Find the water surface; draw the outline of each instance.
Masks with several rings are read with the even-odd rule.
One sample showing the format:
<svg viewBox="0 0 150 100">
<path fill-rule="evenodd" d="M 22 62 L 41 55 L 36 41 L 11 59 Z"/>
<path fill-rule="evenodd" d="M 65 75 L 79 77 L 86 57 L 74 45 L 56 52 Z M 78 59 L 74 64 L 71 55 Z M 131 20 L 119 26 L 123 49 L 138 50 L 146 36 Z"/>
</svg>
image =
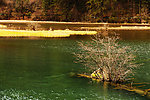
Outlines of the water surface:
<svg viewBox="0 0 150 100">
<path fill-rule="evenodd" d="M 79 73 L 83 66 L 79 64 L 74 63 L 75 58 L 72 53 L 77 51 L 78 47 L 76 41 L 82 40 L 81 36 L 80 38 L 60 38 L 54 39 L 56 38 L 46 39 L 31 39 L 9 38 L 0 38 L 0 99 L 5 100 L 30 100 L 28 99 L 35 100 L 92 100 L 146 100 L 147 98 L 139 95 L 135 93 L 122 90 L 116 90 L 112 87 L 106 84 L 99 83 L 95 83 L 88 79 L 73 77 L 70 76 L 70 72 Z M 128 45 L 137 50 L 136 54 L 138 61 L 143 63 L 142 68 L 137 70 L 135 77 L 135 82 L 150 82 L 150 76 L 149 78 L 150 72 L 150 41 L 121 41 L 122 45 Z M 145 88 L 150 88 L 148 84 Z M 84 39 L 84 41 L 89 41 L 88 39 Z"/>
</svg>

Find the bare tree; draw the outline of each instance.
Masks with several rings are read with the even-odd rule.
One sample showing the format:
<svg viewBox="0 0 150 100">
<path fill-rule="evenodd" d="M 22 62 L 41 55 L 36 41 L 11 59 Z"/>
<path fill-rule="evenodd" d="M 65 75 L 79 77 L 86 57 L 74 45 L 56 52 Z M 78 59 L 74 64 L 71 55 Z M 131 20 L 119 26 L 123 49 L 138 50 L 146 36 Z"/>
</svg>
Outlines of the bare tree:
<svg viewBox="0 0 150 100">
<path fill-rule="evenodd" d="M 92 77 L 99 79 L 103 81 L 116 82 L 123 82 L 131 79 L 130 76 L 133 75 L 134 71 L 133 71 L 136 67 L 140 66 L 139 65 L 135 63 L 135 57 L 133 54 L 133 52 L 129 46 L 121 46 L 118 42 L 119 38 L 116 36 L 104 36 L 101 34 L 108 34 L 106 30 L 102 31 L 101 30 L 100 34 L 95 35 L 95 36 L 91 41 L 87 42 L 80 42 L 78 43 L 79 47 L 79 52 L 74 54 L 77 58 L 77 61 L 85 66 L 86 69 L 88 70 Z"/>
</svg>

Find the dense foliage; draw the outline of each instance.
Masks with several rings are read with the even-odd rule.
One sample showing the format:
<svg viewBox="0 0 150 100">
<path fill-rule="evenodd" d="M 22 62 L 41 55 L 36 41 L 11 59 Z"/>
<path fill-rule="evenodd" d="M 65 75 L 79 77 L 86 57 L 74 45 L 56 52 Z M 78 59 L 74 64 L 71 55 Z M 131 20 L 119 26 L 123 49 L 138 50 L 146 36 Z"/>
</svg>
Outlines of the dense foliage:
<svg viewBox="0 0 150 100">
<path fill-rule="evenodd" d="M 1 1 L 0 8 L 0 19 L 21 19 L 40 20 L 44 20 L 63 21 L 80 21 L 99 22 L 139 22 L 137 23 L 145 22 L 149 22 L 150 18 L 150 0 L 0 0 Z M 2 6 L 6 4 L 8 6 Z"/>
</svg>

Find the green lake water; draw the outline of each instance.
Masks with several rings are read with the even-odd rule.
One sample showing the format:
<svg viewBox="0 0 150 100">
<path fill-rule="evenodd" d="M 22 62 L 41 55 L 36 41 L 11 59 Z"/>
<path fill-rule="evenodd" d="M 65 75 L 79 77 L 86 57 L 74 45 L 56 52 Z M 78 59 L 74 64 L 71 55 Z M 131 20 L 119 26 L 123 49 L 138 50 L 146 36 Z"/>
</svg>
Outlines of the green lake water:
<svg viewBox="0 0 150 100">
<path fill-rule="evenodd" d="M 73 38 L 64 38 L 34 39 L 12 38 L 0 38 L 0 100 L 145 100 L 149 99 L 143 96 L 142 96 L 135 93 L 122 90 L 117 90 L 110 86 L 106 85 L 102 83 L 95 83 L 88 79 L 83 78 L 71 77 L 70 72 L 80 73 L 80 71 L 84 67 L 80 64 L 74 63 L 75 58 L 72 53 L 77 52 L 78 48 L 76 41 L 79 41 L 83 39 L 83 37 L 79 37 Z M 140 40 L 136 41 L 126 40 L 121 42 L 122 45 L 127 45 L 131 46 L 133 50 L 136 50 L 137 61 L 144 64 L 138 69 L 136 75 L 135 73 L 134 81 L 138 83 L 143 82 L 150 83 L 150 41 L 146 38 L 145 42 Z M 143 89 L 146 88 L 150 88 L 150 85 L 146 85 Z M 84 41 L 89 41 L 88 39 L 84 39 Z"/>
</svg>

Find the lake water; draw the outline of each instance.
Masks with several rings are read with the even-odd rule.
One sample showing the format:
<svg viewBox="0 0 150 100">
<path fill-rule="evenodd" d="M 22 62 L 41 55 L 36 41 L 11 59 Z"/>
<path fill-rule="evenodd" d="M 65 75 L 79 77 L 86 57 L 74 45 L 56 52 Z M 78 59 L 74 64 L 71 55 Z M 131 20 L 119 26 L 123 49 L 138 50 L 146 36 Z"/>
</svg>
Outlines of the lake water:
<svg viewBox="0 0 150 100">
<path fill-rule="evenodd" d="M 100 83 L 95 83 L 88 79 L 83 78 L 71 77 L 70 72 L 80 73 L 80 70 L 82 70 L 83 66 L 79 64 L 74 63 L 75 58 L 72 53 L 77 51 L 78 47 L 76 41 L 79 41 L 83 39 L 83 37 L 74 37 L 70 38 L 65 38 L 33 39 L 8 38 L 0 38 L 0 100 L 145 100 L 149 98 L 139 95 L 135 93 L 122 90 L 117 90 L 110 86 L 106 84 Z M 134 81 L 139 83 L 140 82 L 150 82 L 150 42 L 146 37 L 146 41 L 136 41 L 126 40 L 121 42 L 121 44 L 130 46 L 134 49 L 137 50 L 136 54 L 138 62 L 143 63 L 141 68 L 137 70 Z M 141 88 L 150 88 L 150 85 L 146 85 L 146 87 Z M 83 41 L 89 41 L 87 38 Z"/>
</svg>

